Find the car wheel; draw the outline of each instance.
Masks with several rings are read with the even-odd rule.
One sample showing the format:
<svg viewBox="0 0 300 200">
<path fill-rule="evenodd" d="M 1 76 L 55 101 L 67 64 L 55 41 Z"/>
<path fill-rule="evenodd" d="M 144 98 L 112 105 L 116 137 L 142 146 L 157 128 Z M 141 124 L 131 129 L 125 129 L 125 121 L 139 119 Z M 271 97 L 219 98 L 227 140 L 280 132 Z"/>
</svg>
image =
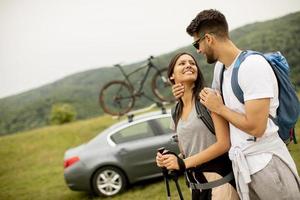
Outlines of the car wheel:
<svg viewBox="0 0 300 200">
<path fill-rule="evenodd" d="M 124 173 L 120 170 L 114 167 L 105 167 L 98 169 L 96 173 L 94 174 L 92 182 L 93 186 L 94 193 L 99 196 L 112 196 L 117 194 L 121 192 L 125 189 L 127 182 L 126 184 L 126 179 Z"/>
</svg>

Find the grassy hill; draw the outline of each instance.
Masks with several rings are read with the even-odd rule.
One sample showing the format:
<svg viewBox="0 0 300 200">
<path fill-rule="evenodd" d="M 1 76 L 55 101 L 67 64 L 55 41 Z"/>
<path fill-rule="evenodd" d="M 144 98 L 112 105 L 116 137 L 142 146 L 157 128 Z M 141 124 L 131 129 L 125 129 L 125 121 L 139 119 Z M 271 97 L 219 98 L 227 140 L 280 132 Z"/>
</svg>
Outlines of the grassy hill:
<svg viewBox="0 0 300 200">
<path fill-rule="evenodd" d="M 76 192 L 69 190 L 64 181 L 63 174 L 63 156 L 66 149 L 73 147 L 88 141 L 99 133 L 99 132 L 117 121 L 104 114 L 104 116 L 92 119 L 75 122 L 66 125 L 56 126 L 49 126 L 30 131 L 22 132 L 22 134 L 15 134 L 0 137 L 0 199 L 11 200 L 31 200 L 35 199 L 52 200 L 75 200 L 92 199 L 92 196 L 83 192 Z M 157 180 L 135 184 L 126 192 L 113 198 L 105 198 L 115 200 L 129 200 L 142 198 L 145 199 L 162 200 L 166 199 L 165 186 L 162 179 L 155 179 Z M 289 147 L 291 153 L 296 162 L 299 173 L 300 165 L 300 145 L 290 144 Z M 180 184 L 186 199 L 189 199 L 189 191 L 185 185 L 184 180 L 180 179 Z M 173 182 L 170 182 L 172 187 L 172 197 L 176 197 L 177 193 Z M 298 122 L 296 130 L 300 139 L 300 123 Z"/>
<path fill-rule="evenodd" d="M 83 72 L 72 75 L 48 85 L 20 94 L 0 99 L 0 135 L 12 133 L 19 131 L 26 130 L 47 125 L 51 106 L 56 103 L 68 103 L 74 106 L 78 114 L 78 119 L 84 119 L 98 116 L 104 114 L 98 103 L 98 94 L 104 83 L 114 79 L 122 79 L 121 74 L 116 68 L 107 66 L 96 69 Z M 265 52 L 280 50 L 287 58 L 291 67 L 291 74 L 293 82 L 300 87 L 300 62 L 297 61 L 300 56 L 300 12 L 298 12 L 284 17 L 264 22 L 251 24 L 237 29 L 230 33 L 231 37 L 236 44 L 243 49 L 251 49 Z M 180 51 L 186 51 L 191 53 L 198 59 L 206 79 L 208 85 L 211 83 L 213 66 L 207 64 L 201 56 L 197 55 L 193 47 L 190 45 L 156 57 L 154 61 L 155 64 L 161 67 L 166 67 L 172 55 Z M 124 66 L 126 72 L 132 71 L 138 67 L 143 61 Z M 136 105 L 137 108 L 147 105 L 151 103 L 145 99 L 139 99 Z M 150 88 L 146 88 L 145 92 L 151 96 Z M 133 79 L 139 78 L 140 74 L 137 74 Z M 146 86 L 151 84 L 146 83 Z"/>
</svg>

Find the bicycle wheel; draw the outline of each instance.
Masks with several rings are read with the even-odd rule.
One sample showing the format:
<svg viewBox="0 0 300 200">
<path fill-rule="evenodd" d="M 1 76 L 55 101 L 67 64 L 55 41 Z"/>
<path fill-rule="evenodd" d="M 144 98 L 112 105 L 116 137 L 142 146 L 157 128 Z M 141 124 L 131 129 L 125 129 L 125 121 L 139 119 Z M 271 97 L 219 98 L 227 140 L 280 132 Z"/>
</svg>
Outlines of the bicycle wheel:
<svg viewBox="0 0 300 200">
<path fill-rule="evenodd" d="M 168 69 L 166 68 L 165 68 L 158 71 L 157 72 L 153 77 L 152 82 L 152 90 L 156 97 L 158 97 L 161 101 L 170 102 L 174 102 L 175 100 L 175 99 L 172 93 L 172 87 L 171 89 L 172 84 L 169 82 L 167 74 Z"/>
<path fill-rule="evenodd" d="M 119 115 L 119 116 L 123 115 L 131 110 L 134 105 L 135 101 L 132 88 L 125 82 L 123 81 L 112 81 L 103 86 L 103 87 L 100 92 L 99 98 L 99 102 L 104 112 L 105 112 L 112 115 Z"/>
</svg>

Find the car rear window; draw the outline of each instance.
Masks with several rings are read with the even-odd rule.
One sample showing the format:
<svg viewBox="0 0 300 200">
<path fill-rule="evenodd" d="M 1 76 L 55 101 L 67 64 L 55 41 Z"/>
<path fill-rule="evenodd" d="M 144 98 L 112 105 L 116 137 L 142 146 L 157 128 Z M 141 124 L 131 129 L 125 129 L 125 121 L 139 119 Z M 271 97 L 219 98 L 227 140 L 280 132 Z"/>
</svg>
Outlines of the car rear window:
<svg viewBox="0 0 300 200">
<path fill-rule="evenodd" d="M 118 144 L 121 143 L 142 139 L 155 136 L 151 128 L 147 122 L 140 122 L 142 123 L 135 124 L 131 126 L 125 128 L 117 132 L 111 136 L 111 138 L 114 142 Z"/>
<path fill-rule="evenodd" d="M 162 118 L 156 119 L 159 123 L 161 127 L 163 130 L 163 134 L 167 134 L 173 132 L 171 128 L 170 127 L 170 117 L 164 117 Z"/>
</svg>

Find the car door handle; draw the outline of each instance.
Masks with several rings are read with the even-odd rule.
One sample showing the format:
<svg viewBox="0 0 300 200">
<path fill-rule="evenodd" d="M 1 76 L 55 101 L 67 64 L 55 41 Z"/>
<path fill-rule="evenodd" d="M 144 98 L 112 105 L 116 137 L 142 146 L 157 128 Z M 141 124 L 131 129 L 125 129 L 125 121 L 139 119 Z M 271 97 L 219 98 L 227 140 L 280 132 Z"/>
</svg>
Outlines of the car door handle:
<svg viewBox="0 0 300 200">
<path fill-rule="evenodd" d="M 120 155 L 124 155 L 128 154 L 129 151 L 124 148 L 121 148 L 119 152 Z"/>
</svg>

